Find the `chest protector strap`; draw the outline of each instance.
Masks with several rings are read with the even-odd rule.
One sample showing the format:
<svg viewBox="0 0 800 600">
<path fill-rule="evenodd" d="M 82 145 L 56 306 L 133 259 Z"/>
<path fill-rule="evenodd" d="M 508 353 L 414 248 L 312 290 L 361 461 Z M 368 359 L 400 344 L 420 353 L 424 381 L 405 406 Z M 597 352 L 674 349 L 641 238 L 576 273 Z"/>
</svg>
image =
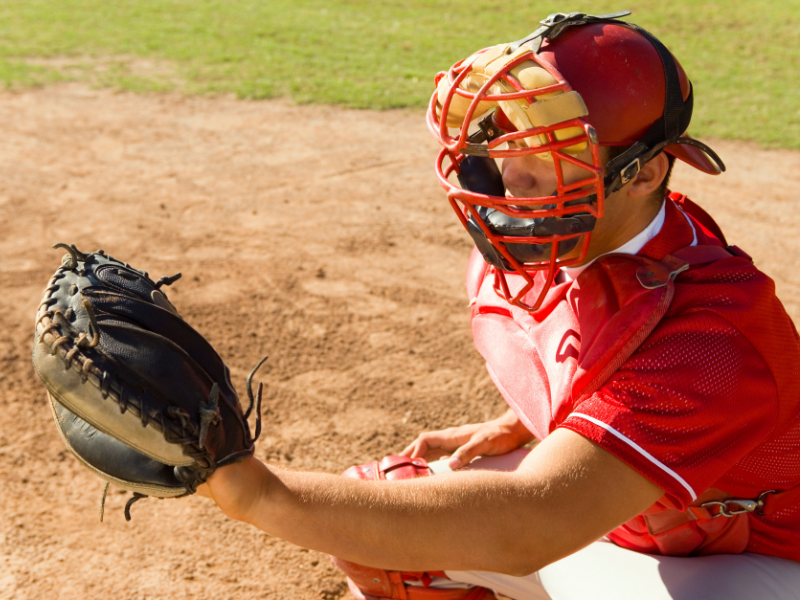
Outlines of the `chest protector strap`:
<svg viewBox="0 0 800 600">
<path fill-rule="evenodd" d="M 647 338 L 666 313 L 674 297 L 676 276 L 691 267 L 731 257 L 735 253 L 713 244 L 683 248 L 658 262 L 642 257 L 626 255 L 608 255 L 603 262 L 609 278 L 614 278 L 618 271 L 635 269 L 635 279 L 641 287 L 635 286 L 633 290 L 623 290 L 621 285 L 615 289 L 618 305 L 608 307 L 615 312 L 606 319 L 596 319 L 593 311 L 591 322 L 581 322 L 581 355 L 578 368 L 573 383 L 573 398 L 578 401 L 590 396 L 610 378 Z M 585 286 L 598 285 L 593 280 Z"/>
</svg>

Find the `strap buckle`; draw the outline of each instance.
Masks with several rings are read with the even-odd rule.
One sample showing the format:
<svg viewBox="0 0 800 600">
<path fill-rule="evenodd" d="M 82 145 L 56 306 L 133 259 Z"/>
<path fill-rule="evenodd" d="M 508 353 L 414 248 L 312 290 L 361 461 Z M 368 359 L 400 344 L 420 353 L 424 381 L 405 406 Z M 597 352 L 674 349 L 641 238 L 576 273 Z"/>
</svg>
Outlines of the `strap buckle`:
<svg viewBox="0 0 800 600">
<path fill-rule="evenodd" d="M 468 147 L 473 148 L 476 146 L 485 151 L 486 149 L 482 144 L 491 142 L 505 133 L 493 122 L 493 115 L 491 112 L 478 122 L 479 129 L 468 138 Z M 473 153 L 463 152 L 466 154 L 471 154 Z"/>
<path fill-rule="evenodd" d="M 636 177 L 636 176 L 641 169 L 641 157 L 637 157 L 626 166 L 624 167 L 620 173 L 620 182 L 623 186 Z"/>
<path fill-rule="evenodd" d="M 541 27 L 529 35 L 511 44 L 506 53 L 513 53 L 522 45 L 533 41 L 532 50 L 537 53 L 544 39 L 554 39 L 565 29 L 572 26 L 615 20 L 631 14 L 629 10 L 605 15 L 592 15 L 580 12 L 564 13 L 554 13 L 540 21 Z"/>
<path fill-rule="evenodd" d="M 757 499 L 735 499 L 733 498 L 721 501 L 709 501 L 701 504 L 700 506 L 709 510 L 713 518 L 723 517 L 730 518 L 739 514 L 752 513 L 763 514 L 763 509 L 765 501 L 765 497 L 769 494 L 775 493 L 776 490 L 769 490 L 761 493 Z M 718 508 L 718 513 L 713 511 Z"/>
</svg>

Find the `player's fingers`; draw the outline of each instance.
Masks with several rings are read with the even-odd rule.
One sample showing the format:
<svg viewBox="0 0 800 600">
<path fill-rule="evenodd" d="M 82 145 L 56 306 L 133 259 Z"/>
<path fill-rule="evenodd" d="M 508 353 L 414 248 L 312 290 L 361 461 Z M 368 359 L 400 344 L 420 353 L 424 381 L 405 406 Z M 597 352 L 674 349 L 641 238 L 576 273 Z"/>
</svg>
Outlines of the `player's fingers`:
<svg viewBox="0 0 800 600">
<path fill-rule="evenodd" d="M 425 453 L 426 454 L 422 457 L 429 463 L 450 455 L 451 451 L 447 451 L 439 449 L 432 449 Z"/>
<path fill-rule="evenodd" d="M 451 469 L 455 470 L 470 463 L 474 459 L 479 456 L 490 456 L 506 452 L 501 448 L 496 447 L 491 438 L 482 437 L 474 437 L 455 450 L 448 461 L 448 465 Z"/>
<path fill-rule="evenodd" d="M 466 426 L 464 427 L 452 428 L 440 431 L 423 433 L 410 445 L 403 451 L 402 455 L 416 458 L 435 459 L 449 453 L 458 448 L 468 441 L 474 432 L 474 428 Z"/>
<path fill-rule="evenodd" d="M 419 437 L 403 450 L 399 455 L 413 458 L 418 458 L 424 455 L 427 448 L 423 440 L 422 441 Z"/>
<path fill-rule="evenodd" d="M 423 458 L 427 460 L 434 460 L 450 451 L 443 446 L 443 440 L 439 437 L 430 433 L 426 433 L 419 436 L 412 445 L 407 448 L 408 453 L 402 454 L 413 458 Z"/>
</svg>

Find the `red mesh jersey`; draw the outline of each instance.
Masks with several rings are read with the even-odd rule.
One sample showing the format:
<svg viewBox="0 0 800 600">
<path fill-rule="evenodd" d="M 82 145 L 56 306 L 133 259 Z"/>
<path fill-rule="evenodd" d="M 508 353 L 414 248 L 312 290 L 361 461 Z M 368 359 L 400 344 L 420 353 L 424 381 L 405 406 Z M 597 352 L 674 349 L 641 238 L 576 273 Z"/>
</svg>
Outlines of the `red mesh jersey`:
<svg viewBox="0 0 800 600">
<path fill-rule="evenodd" d="M 559 316 L 560 307 L 551 308 L 547 318 L 528 317 L 513 309 L 504 313 L 491 297 L 490 275 L 482 280 L 473 313 L 473 331 L 479 348 L 500 391 L 528 427 L 540 438 L 557 427 L 566 427 L 599 444 L 665 490 L 665 500 L 683 510 L 708 488 L 716 488 L 741 498 L 756 498 L 764 490 L 787 489 L 800 484 L 800 344 L 795 328 L 774 293 L 774 282 L 745 260 L 733 260 L 693 268 L 678 277 L 674 297 L 666 315 L 633 354 L 596 392 L 576 403 L 568 384 L 576 373 L 580 344 L 575 317 Z M 752 533 L 747 550 L 800 560 L 800 505 L 767 517 L 750 515 Z M 668 200 L 664 227 L 638 254 L 657 260 L 688 245 L 718 243 L 709 232 Z M 502 374 L 498 360 L 513 361 L 514 340 L 497 349 L 497 343 L 514 338 L 532 340 L 541 363 L 535 373 L 517 373 L 537 389 L 524 402 L 515 397 L 513 378 Z M 566 330 L 572 350 L 535 343 L 535 339 L 566 339 Z M 508 329 L 511 318 L 518 330 Z M 564 321 L 561 332 L 554 321 Z"/>
</svg>

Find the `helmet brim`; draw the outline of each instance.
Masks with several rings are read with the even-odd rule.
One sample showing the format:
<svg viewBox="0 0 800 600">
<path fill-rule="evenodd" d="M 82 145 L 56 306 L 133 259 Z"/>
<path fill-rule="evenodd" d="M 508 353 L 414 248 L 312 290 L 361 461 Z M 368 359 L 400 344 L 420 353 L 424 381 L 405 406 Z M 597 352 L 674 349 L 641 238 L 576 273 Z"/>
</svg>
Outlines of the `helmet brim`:
<svg viewBox="0 0 800 600">
<path fill-rule="evenodd" d="M 720 175 L 725 169 L 724 164 L 714 155 L 708 153 L 700 147 L 684 143 L 676 143 L 665 147 L 664 151 L 703 172 L 713 175 Z M 683 134 L 682 138 L 687 139 L 693 139 L 687 134 Z"/>
</svg>

